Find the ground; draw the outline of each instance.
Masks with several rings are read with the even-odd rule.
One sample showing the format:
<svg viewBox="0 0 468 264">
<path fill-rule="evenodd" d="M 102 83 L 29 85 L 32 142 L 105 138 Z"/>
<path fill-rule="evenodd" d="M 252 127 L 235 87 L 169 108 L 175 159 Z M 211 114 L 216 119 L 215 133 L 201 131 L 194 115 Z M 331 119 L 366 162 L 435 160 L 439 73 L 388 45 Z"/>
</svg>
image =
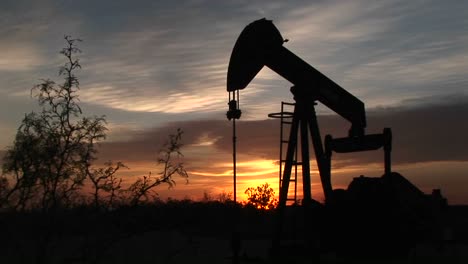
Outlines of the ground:
<svg viewBox="0 0 468 264">
<path fill-rule="evenodd" d="M 428 239 L 420 241 L 410 246 L 405 254 L 393 257 L 384 250 L 378 254 L 374 249 L 369 250 L 374 243 L 375 249 L 392 249 L 394 243 L 377 243 L 368 239 L 373 237 L 367 235 L 365 231 L 361 237 L 347 236 L 356 234 L 352 228 L 343 238 L 338 232 L 328 232 L 330 226 L 323 225 L 323 231 L 319 229 L 321 219 L 308 226 L 316 226 L 311 231 L 314 235 L 306 235 L 302 208 L 288 208 L 285 221 L 288 224 L 283 233 L 280 245 L 275 252 L 271 252 L 276 216 L 273 211 L 259 211 L 252 208 L 242 208 L 233 204 L 212 203 L 196 203 L 188 201 L 175 201 L 165 204 L 142 206 L 135 208 L 125 207 L 110 212 L 84 208 L 61 211 L 55 215 L 38 212 L 18 213 L 0 213 L 0 222 L 2 229 L 0 263 L 188 263 L 233 263 L 233 233 L 237 233 L 240 240 L 239 263 L 372 263 L 423 263 L 468 263 L 468 207 L 450 207 L 445 215 L 445 238 L 436 241 Z M 342 238 L 344 242 L 339 246 L 335 239 L 322 238 L 328 234 L 334 238 Z M 346 219 L 342 218 L 338 220 L 347 228 Z M 342 248 L 353 249 L 352 254 Z M 337 222 L 330 221 L 334 226 Z"/>
</svg>

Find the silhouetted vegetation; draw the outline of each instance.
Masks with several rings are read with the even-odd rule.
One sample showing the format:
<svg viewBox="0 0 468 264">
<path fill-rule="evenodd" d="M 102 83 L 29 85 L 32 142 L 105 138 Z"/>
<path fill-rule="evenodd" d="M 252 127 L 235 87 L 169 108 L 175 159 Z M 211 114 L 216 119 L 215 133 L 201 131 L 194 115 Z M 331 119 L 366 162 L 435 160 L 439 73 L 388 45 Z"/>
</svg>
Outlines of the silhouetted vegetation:
<svg viewBox="0 0 468 264">
<path fill-rule="evenodd" d="M 452 259 L 443 256 L 450 250 L 462 250 L 451 245 L 467 243 L 466 228 L 468 217 L 467 208 L 457 207 L 449 208 L 449 213 L 445 219 L 445 225 L 453 230 L 453 236 L 448 241 L 423 239 L 416 244 L 407 245 L 404 232 L 389 237 L 383 232 L 394 232 L 398 227 L 394 221 L 405 221 L 394 217 L 388 218 L 389 213 L 382 214 L 383 208 L 378 212 L 370 210 L 353 214 L 351 208 L 346 212 L 326 210 L 322 208 L 311 209 L 313 223 L 304 222 L 303 214 L 305 209 L 299 206 L 287 207 L 288 233 L 285 246 L 278 253 L 273 262 L 269 258 L 268 251 L 275 228 L 275 210 L 261 210 L 230 201 L 222 202 L 215 200 L 199 202 L 190 200 L 170 200 L 165 201 L 157 200 L 136 206 L 122 205 L 111 211 L 95 210 L 91 204 L 69 209 L 58 208 L 53 217 L 50 213 L 38 211 L 8 212 L 0 213 L 0 225 L 4 227 L 0 241 L 0 263 L 186 263 L 191 260 L 200 263 L 219 263 L 225 261 L 231 254 L 230 248 L 233 226 L 237 224 L 240 243 L 240 263 L 308 263 L 313 260 L 320 263 L 360 263 L 369 258 L 379 263 L 383 260 L 393 263 L 405 262 L 409 255 L 413 263 L 456 263 L 457 255 L 451 255 Z M 304 232 L 306 226 L 315 226 L 315 233 L 310 236 Z M 304 243 L 311 243 L 314 241 L 320 244 L 317 250 L 317 245 L 304 248 Z M 397 251 L 400 247 L 408 247 L 407 252 L 403 254 Z M 431 260 L 424 256 L 435 255 Z M 368 230 L 369 221 L 373 228 Z"/>
<path fill-rule="evenodd" d="M 201 201 L 204 202 L 213 202 L 215 201 L 223 203 L 229 202 L 233 202 L 233 194 L 232 192 L 228 192 L 224 190 L 221 192 L 217 194 L 213 195 L 212 193 L 205 190 L 203 193 L 203 195 Z"/>
<path fill-rule="evenodd" d="M 179 158 L 183 156 L 181 150 L 183 146 L 181 142 L 183 131 L 178 128 L 175 134 L 170 134 L 167 141 L 160 150 L 156 164 L 163 169 L 155 176 L 150 172 L 125 188 L 122 184 L 122 178 L 117 176 L 117 171 L 128 167 L 120 161 L 109 161 L 104 163 L 104 167 L 96 167 L 93 163 L 97 158 L 96 144 L 106 138 L 107 129 L 105 116 L 85 117 L 79 104 L 78 94 L 80 87 L 76 73 L 81 67 L 77 54 L 82 51 L 76 45 L 82 41 L 65 35 L 66 46 L 60 52 L 65 58 L 65 63 L 59 70 L 59 75 L 64 78 L 63 83 L 58 84 L 47 78 L 31 89 L 31 96 L 37 98 L 41 111 L 26 114 L 19 127 L 12 146 L 8 148 L 3 159 L 3 173 L 0 179 L 0 208 L 17 211 L 36 209 L 44 211 L 52 211 L 62 208 L 69 208 L 90 204 L 95 208 L 111 209 L 121 205 L 129 204 L 134 205 L 157 198 L 154 188 L 164 183 L 171 187 L 175 185 L 174 175 L 180 176 L 187 181 L 188 174 Z M 91 196 L 83 190 L 86 184 L 92 188 Z"/>
<path fill-rule="evenodd" d="M 236 223 L 242 224 L 242 239 L 269 238 L 269 234 L 273 227 L 273 211 L 261 211 L 229 201 L 224 203 L 217 201 L 200 202 L 189 200 L 168 200 L 164 201 L 158 200 L 138 204 L 138 206 L 122 205 L 111 211 L 95 210 L 91 204 L 68 209 L 59 208 L 54 215 L 40 211 L 6 212 L 0 213 L 0 225 L 8 229 L 3 230 L 0 239 L 0 263 L 130 263 L 181 263 L 172 259 L 181 256 L 207 254 L 208 261 L 202 263 L 216 263 L 212 257 L 219 253 L 209 251 L 209 246 L 225 245 L 225 255 L 229 256 L 229 241 L 231 234 L 230 226 Z M 127 255 L 130 259 L 122 258 Z"/>
<path fill-rule="evenodd" d="M 128 188 L 129 196 L 129 200 L 132 205 L 136 205 L 143 200 L 144 201 L 149 201 L 151 197 L 156 198 L 154 193 L 152 192 L 153 188 L 161 184 L 166 183 L 171 187 L 176 184 L 175 180 L 173 178 L 174 174 L 184 178 L 188 181 L 188 174 L 182 162 L 176 162 L 173 160 L 182 157 L 181 148 L 182 147 L 181 140 L 183 131 L 178 128 L 176 134 L 170 134 L 169 139 L 164 145 L 162 149 L 159 152 L 158 165 L 162 165 L 162 169 L 157 176 L 153 176 L 151 172 L 146 176 L 144 176 L 136 181 Z"/>
<path fill-rule="evenodd" d="M 270 187 L 268 183 L 264 184 L 255 188 L 253 187 L 249 187 L 245 192 L 248 196 L 246 204 L 249 206 L 253 206 L 253 207 L 258 209 L 267 210 L 274 209 L 278 203 L 276 199 L 275 198 L 275 194 L 274 189 Z"/>
<path fill-rule="evenodd" d="M 120 196 L 122 189 L 121 182 L 122 184 L 122 178 L 117 178 L 115 174 L 119 171 L 121 167 L 127 168 L 122 162 L 118 162 L 114 165 L 111 161 L 105 163 L 106 167 L 104 168 L 93 169 L 89 174 L 89 178 L 93 186 L 94 191 L 92 196 L 94 206 L 98 208 L 104 203 L 106 208 L 114 208 L 116 201 Z M 107 195 L 103 196 L 102 192 L 103 192 Z"/>
<path fill-rule="evenodd" d="M 73 56 L 81 51 L 75 46 L 80 40 L 65 36 L 67 45 L 60 53 L 66 57 L 66 63 L 59 69 L 59 75 L 64 77 L 64 84 L 57 85 L 54 81 L 47 79 L 40 84 L 33 87 L 31 93 L 36 97 L 42 109 L 39 113 L 33 112 L 26 114 L 19 127 L 12 147 L 8 149 L 7 153 L 4 159 L 3 172 L 15 175 L 13 185 L 6 197 L 9 206 L 15 209 L 23 210 L 29 207 L 39 207 L 46 211 L 61 206 L 68 206 L 71 202 L 78 189 L 82 186 L 89 173 L 92 161 L 96 159 L 95 143 L 105 138 L 105 116 L 95 117 L 83 117 L 81 109 L 78 104 L 79 81 L 74 72 L 81 68 L 80 61 Z"/>
</svg>

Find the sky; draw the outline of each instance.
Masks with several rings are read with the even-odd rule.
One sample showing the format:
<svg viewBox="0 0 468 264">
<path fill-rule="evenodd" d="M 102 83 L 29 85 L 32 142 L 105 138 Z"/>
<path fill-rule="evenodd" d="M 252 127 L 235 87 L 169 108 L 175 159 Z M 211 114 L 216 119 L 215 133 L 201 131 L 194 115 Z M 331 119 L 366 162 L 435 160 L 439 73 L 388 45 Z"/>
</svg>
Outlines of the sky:
<svg viewBox="0 0 468 264">
<path fill-rule="evenodd" d="M 183 128 L 183 162 L 189 174 L 189 182 L 175 177 L 177 184 L 172 190 L 162 185 L 156 190 L 161 197 L 200 199 L 206 193 L 216 196 L 220 192 L 232 192 L 232 125 L 226 118 L 227 104 L 226 77 L 230 54 L 237 38 L 244 27 L 255 20 L 263 18 L 271 19 L 287 41 L 284 46 L 307 62 L 365 103 L 368 124 L 367 133 L 380 133 L 385 126 L 393 129 L 392 169 L 400 173 L 426 193 L 440 188 L 451 204 L 468 204 L 468 139 L 468 2 L 460 1 L 215 1 L 193 0 L 189 1 L 57 0 L 31 1 L 5 0 L 0 3 L 0 143 L 3 150 L 12 144 L 16 130 L 25 114 L 38 109 L 36 100 L 30 97 L 30 89 L 42 79 L 49 78 L 59 81 L 58 68 L 65 62 L 59 52 L 64 45 L 64 34 L 84 40 L 78 45 L 82 52 L 79 57 L 82 68 L 77 74 L 80 81 L 80 103 L 85 115 L 105 115 L 108 122 L 108 138 L 99 145 L 99 161 L 122 161 L 130 168 L 121 173 L 125 183 L 151 172 L 157 173 L 156 155 L 166 138 L 178 128 Z M 244 189 L 268 182 L 278 193 L 279 121 L 267 118 L 267 113 L 280 111 L 281 101 L 292 102 L 291 83 L 265 67 L 240 95 L 240 105 L 243 115 L 237 123 L 238 145 L 238 198 L 245 199 Z M 346 188 L 353 178 L 362 175 L 376 177 L 383 175 L 383 151 L 333 155 L 332 180 L 334 188 Z M 317 110 L 322 135 L 345 136 L 349 128 L 348 122 L 319 103 Z M 323 200 L 316 164 L 312 162 L 312 196 L 319 201 Z"/>
</svg>

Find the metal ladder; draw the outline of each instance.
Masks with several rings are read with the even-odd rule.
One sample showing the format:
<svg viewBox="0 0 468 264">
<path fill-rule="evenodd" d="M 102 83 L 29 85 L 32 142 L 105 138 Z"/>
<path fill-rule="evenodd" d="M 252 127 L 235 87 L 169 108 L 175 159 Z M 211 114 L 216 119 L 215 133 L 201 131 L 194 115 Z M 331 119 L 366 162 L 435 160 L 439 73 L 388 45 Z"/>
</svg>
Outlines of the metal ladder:
<svg viewBox="0 0 468 264">
<path fill-rule="evenodd" d="M 267 115 L 272 118 L 276 118 L 280 119 L 280 146 L 279 157 L 279 191 L 283 183 L 283 169 L 285 165 L 286 161 L 285 156 L 285 151 L 289 142 L 287 138 L 289 135 L 289 133 L 284 133 L 285 128 L 292 124 L 293 111 L 285 111 L 290 107 L 294 108 L 295 103 L 281 102 L 281 112 Z M 289 205 L 297 203 L 297 187 L 298 165 L 301 165 L 301 162 L 298 162 L 297 159 L 298 155 L 297 146 L 294 156 L 293 169 L 290 180 L 293 184 L 289 184 L 288 196 L 286 199 L 287 204 Z M 292 190 L 292 198 L 290 195 Z"/>
</svg>

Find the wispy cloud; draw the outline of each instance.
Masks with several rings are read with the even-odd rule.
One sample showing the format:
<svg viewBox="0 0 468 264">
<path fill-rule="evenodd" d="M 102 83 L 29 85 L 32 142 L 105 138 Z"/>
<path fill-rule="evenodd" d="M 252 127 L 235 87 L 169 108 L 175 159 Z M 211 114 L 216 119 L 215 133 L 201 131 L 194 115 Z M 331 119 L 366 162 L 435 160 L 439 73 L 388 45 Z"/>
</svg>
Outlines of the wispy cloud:
<svg viewBox="0 0 468 264">
<path fill-rule="evenodd" d="M 285 17 L 281 19 L 282 23 L 279 24 L 286 34 L 292 38 L 294 42 L 303 42 L 304 44 L 310 41 L 317 43 L 324 42 L 328 43 L 339 42 L 353 43 L 358 42 L 363 42 L 372 38 L 375 38 L 377 34 L 382 34 L 389 28 L 391 28 L 393 23 L 398 20 L 398 16 L 393 16 L 387 13 L 382 15 L 382 10 L 393 8 L 397 3 L 391 2 L 347 1 L 349 2 L 333 1 L 326 1 L 305 6 L 301 6 L 286 12 Z"/>
<path fill-rule="evenodd" d="M 392 127 L 394 134 L 393 161 L 397 164 L 420 162 L 447 161 L 468 161 L 464 136 L 468 131 L 468 123 L 461 121 L 460 117 L 468 115 L 467 96 L 458 94 L 455 102 L 441 98 L 421 98 L 425 103 L 412 103 L 418 107 L 403 106 L 399 107 L 371 109 L 368 113 L 368 126 L 367 133 L 381 133 L 384 127 Z M 208 160 L 215 159 L 211 164 L 224 164 L 230 156 L 232 145 L 231 130 L 230 123 L 226 120 L 201 120 L 197 121 L 174 122 L 166 126 L 155 129 L 140 131 L 131 141 L 102 143 L 104 155 L 109 155 L 114 159 L 126 159 L 129 152 L 135 152 L 131 157 L 135 160 L 144 160 L 151 156 L 151 152 L 172 132 L 179 126 L 184 132 L 184 142 L 198 158 L 201 152 Z M 238 123 L 238 152 L 255 157 L 262 157 L 265 161 L 278 159 L 279 129 L 278 120 L 263 120 L 261 121 L 243 121 Z M 319 116 L 322 135 L 331 134 L 335 137 L 346 136 L 350 124 L 336 115 Z M 382 163 L 382 157 L 372 152 L 365 152 L 354 155 L 341 155 L 335 164 L 338 168 L 356 164 Z M 213 152 L 217 152 L 216 156 L 211 156 Z M 225 173 L 222 169 L 217 173 Z"/>
<path fill-rule="evenodd" d="M 34 40 L 26 47 L 19 45 L 8 56 L 0 57 L 0 66 L 12 63 L 12 69 L 27 69 L 45 62 L 44 57 L 38 50 L 53 43 L 59 47 L 60 39 L 41 43 L 43 39 L 69 27 L 84 39 L 82 59 L 83 70 L 80 74 L 83 90 L 82 101 L 121 110 L 172 113 L 197 112 L 214 112 L 226 108 L 225 87 L 227 66 L 231 50 L 238 35 L 246 24 L 263 16 L 273 19 L 285 37 L 291 40 L 286 46 L 371 106 L 395 104 L 402 99 L 431 92 L 421 88 L 434 81 L 466 84 L 466 40 L 462 31 L 453 26 L 464 22 L 442 20 L 443 16 L 435 12 L 439 6 L 417 1 L 407 2 L 332 1 L 291 3 L 276 2 L 244 4 L 238 1 L 207 5 L 202 2 L 183 1 L 176 4 L 146 2 L 138 6 L 124 3 L 86 5 L 72 2 L 60 4 L 48 3 L 30 15 L 21 27 L 22 37 Z M 261 119 L 278 108 L 272 101 L 289 100 L 288 83 L 271 71 L 262 71 L 242 96 L 244 104 L 244 117 L 251 119 Z M 430 23 L 444 22 L 443 41 L 437 36 L 442 32 L 436 27 L 429 27 Z M 54 18 L 54 24 L 41 18 L 41 12 Z M 446 9 L 456 13 L 456 6 L 447 5 Z M 72 16 L 66 16 L 67 10 L 75 10 Z M 404 98 L 398 98 L 393 91 L 399 91 Z M 102 16 L 109 11 L 113 11 L 113 16 Z M 404 92 L 408 84 L 415 88 Z M 10 15 L 10 25 L 17 21 Z M 385 99 L 376 97 L 383 91 Z M 239 18 L 234 20 L 224 18 L 233 16 Z M 39 33 L 27 35 L 32 30 Z M 18 61 L 11 60 L 19 54 Z"/>
<path fill-rule="evenodd" d="M 41 53 L 36 47 L 32 47 L 22 44 L 12 43 L 8 44 L 2 43 L 0 45 L 0 50 L 5 51 L 0 57 L 0 71 L 12 72 L 19 71 L 23 71 L 30 70 L 40 65 L 44 62 L 45 58 Z"/>
</svg>

